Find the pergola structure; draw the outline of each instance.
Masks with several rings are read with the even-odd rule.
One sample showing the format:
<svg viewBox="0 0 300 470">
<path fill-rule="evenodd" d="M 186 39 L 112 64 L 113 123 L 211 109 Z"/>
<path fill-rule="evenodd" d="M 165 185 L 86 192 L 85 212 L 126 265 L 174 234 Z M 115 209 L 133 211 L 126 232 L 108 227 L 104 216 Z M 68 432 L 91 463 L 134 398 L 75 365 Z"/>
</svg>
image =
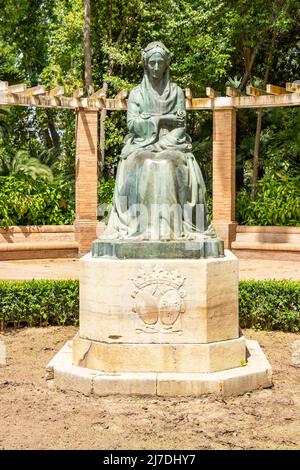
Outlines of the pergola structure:
<svg viewBox="0 0 300 470">
<path fill-rule="evenodd" d="M 83 97 L 84 93 L 83 89 L 75 90 L 70 97 L 64 96 L 64 87 L 60 86 L 48 91 L 41 85 L 29 88 L 24 84 L 10 85 L 6 82 L 0 82 L 0 106 L 23 106 L 73 109 L 76 113 L 77 118 L 76 139 L 76 217 L 75 224 L 76 238 L 79 244 L 79 255 L 84 254 L 90 250 L 91 243 L 96 237 L 97 213 L 97 166 L 98 144 L 98 113 L 103 109 L 125 111 L 127 107 L 127 92 L 123 91 L 113 98 L 106 98 L 104 90 L 99 90 L 87 98 Z M 285 88 L 268 84 L 265 90 L 251 86 L 247 87 L 245 96 L 238 90 L 230 87 L 226 88 L 226 96 L 220 96 L 214 89 L 207 87 L 205 98 L 194 98 L 188 88 L 186 92 L 186 107 L 187 111 L 209 110 L 213 111 L 213 223 L 216 228 L 218 235 L 224 239 L 226 247 L 230 247 L 235 235 L 236 224 L 235 217 L 235 191 L 236 149 L 236 113 L 238 109 L 253 108 L 264 108 L 294 106 L 300 106 L 300 85 L 292 83 L 287 83 Z"/>
</svg>

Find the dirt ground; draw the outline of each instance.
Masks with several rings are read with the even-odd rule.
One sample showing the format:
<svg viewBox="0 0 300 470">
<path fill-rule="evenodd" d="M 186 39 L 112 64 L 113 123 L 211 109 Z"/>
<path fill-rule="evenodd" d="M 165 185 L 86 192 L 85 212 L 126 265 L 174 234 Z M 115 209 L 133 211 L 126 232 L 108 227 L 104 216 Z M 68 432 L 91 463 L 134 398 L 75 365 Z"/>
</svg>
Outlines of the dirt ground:
<svg viewBox="0 0 300 470">
<path fill-rule="evenodd" d="M 186 449 L 300 449 L 300 369 L 291 365 L 291 346 L 294 340 L 299 339 L 299 335 L 279 332 L 255 332 L 251 330 L 244 330 L 246 338 L 258 340 L 273 367 L 274 388 L 260 390 L 238 397 L 222 399 L 207 396 L 198 398 L 96 397 L 86 397 L 74 392 L 62 392 L 47 386 L 45 367 L 48 362 L 65 342 L 73 337 L 76 331 L 75 327 L 49 327 L 45 328 L 28 328 L 0 335 L 0 339 L 5 341 L 7 350 L 7 365 L 0 367 L 0 449 L 157 449 Z"/>
</svg>

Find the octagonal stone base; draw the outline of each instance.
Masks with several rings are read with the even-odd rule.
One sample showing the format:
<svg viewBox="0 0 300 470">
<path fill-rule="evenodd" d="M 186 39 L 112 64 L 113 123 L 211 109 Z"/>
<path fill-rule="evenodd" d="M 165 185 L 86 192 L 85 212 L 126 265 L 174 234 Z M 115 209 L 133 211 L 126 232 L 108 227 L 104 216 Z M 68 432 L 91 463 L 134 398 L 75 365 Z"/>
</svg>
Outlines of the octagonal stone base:
<svg viewBox="0 0 300 470">
<path fill-rule="evenodd" d="M 204 344 L 149 344 L 145 343 L 135 344 L 109 344 L 108 343 L 85 340 L 77 336 L 73 339 L 73 364 L 77 366 L 89 368 L 110 373 L 121 372 L 143 372 L 200 373 L 215 372 L 241 366 L 245 362 L 246 356 L 245 339 L 243 336 L 235 339 Z"/>
<path fill-rule="evenodd" d="M 76 391 L 88 395 L 100 396 L 117 395 L 180 396 L 197 396 L 211 394 L 224 397 L 238 395 L 258 389 L 272 387 L 272 374 L 270 365 L 257 342 L 249 339 L 246 343 L 247 349 L 247 365 L 223 371 L 203 374 L 199 373 L 156 373 L 152 372 L 144 373 L 106 373 L 87 368 L 72 365 L 72 341 L 67 342 L 47 366 L 47 379 L 59 389 L 69 391 Z"/>
<path fill-rule="evenodd" d="M 198 395 L 211 393 L 225 395 L 237 394 L 254 389 L 271 386 L 271 369 L 257 342 L 247 342 L 248 353 L 246 357 L 246 340 L 240 334 L 238 320 L 238 260 L 228 249 L 223 258 L 200 259 L 129 259 L 121 260 L 104 257 L 94 258 L 89 254 L 80 259 L 80 329 L 74 340 L 63 348 L 48 366 L 52 378 L 59 388 L 75 390 L 88 394 L 104 395 L 117 394 L 160 395 Z"/>
</svg>

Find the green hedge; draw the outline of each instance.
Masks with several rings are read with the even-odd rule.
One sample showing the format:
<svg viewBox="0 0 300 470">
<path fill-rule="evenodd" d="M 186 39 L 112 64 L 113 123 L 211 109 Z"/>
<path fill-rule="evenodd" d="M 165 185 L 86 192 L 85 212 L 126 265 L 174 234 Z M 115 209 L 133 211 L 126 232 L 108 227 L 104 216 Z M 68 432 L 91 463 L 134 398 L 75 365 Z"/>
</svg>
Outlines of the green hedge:
<svg viewBox="0 0 300 470">
<path fill-rule="evenodd" d="M 2 324 L 2 328 L 8 325 L 13 325 L 17 326 L 22 325 L 34 326 L 45 325 L 61 325 L 78 324 L 79 308 L 79 283 L 75 280 L 32 280 L 28 281 L 0 281 L 0 320 Z"/>
<path fill-rule="evenodd" d="M 266 330 L 278 330 L 296 332 L 300 332 L 300 282 L 295 282 L 283 280 L 275 280 L 255 281 L 246 280 L 239 283 L 239 304 L 240 324 L 242 328 L 252 328 Z"/>
<path fill-rule="evenodd" d="M 2 326 L 19 325 L 37 326 L 42 325 L 61 325 L 78 324 L 79 310 L 79 283 L 75 280 L 61 280 L 57 281 L 47 280 L 33 280 L 31 281 L 0 281 L 0 319 Z M 271 281 L 241 281 L 239 287 L 240 324 L 242 328 L 252 327 L 256 329 L 273 330 L 280 330 L 294 332 L 300 331 L 300 282 L 269 280 Z"/>
</svg>

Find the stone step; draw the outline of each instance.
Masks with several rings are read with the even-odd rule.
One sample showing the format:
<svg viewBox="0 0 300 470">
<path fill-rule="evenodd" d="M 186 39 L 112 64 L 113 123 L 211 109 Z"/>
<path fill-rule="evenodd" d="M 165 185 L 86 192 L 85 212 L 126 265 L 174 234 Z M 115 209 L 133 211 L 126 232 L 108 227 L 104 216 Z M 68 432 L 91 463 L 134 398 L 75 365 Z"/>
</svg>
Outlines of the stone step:
<svg viewBox="0 0 300 470">
<path fill-rule="evenodd" d="M 236 233 L 236 242 L 263 243 L 285 243 L 300 244 L 300 227 L 263 227 L 241 226 L 237 226 Z"/>
<path fill-rule="evenodd" d="M 55 258 L 78 257 L 78 242 L 74 241 L 53 241 L 51 242 L 41 242 L 9 243 L 0 243 L 0 260 L 26 259 L 39 258 Z"/>
<path fill-rule="evenodd" d="M 279 251 L 296 252 L 300 252 L 300 244 L 294 243 L 271 243 L 265 242 L 237 241 L 233 241 L 230 247 L 234 250 L 248 250 Z"/>
<path fill-rule="evenodd" d="M 238 225 L 236 228 L 236 232 L 239 233 L 294 233 L 299 235 L 300 237 L 300 227 L 292 226 L 254 226 Z"/>
</svg>

